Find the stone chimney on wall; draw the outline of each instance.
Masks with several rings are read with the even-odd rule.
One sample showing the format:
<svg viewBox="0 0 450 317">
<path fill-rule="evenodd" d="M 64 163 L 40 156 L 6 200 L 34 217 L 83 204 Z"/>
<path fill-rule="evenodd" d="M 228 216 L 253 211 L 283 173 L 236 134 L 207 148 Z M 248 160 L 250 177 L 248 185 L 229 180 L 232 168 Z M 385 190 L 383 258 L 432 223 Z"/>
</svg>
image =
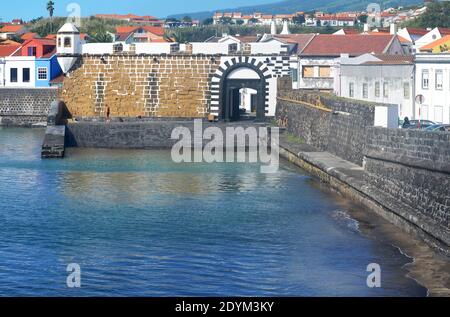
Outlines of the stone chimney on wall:
<svg viewBox="0 0 450 317">
<path fill-rule="evenodd" d="M 397 25 L 395 23 L 391 23 L 390 26 L 390 34 L 392 35 L 396 35 L 397 33 Z"/>
<path fill-rule="evenodd" d="M 193 54 L 193 44 L 191 43 L 186 43 L 185 49 L 185 53 L 191 55 Z"/>
<path fill-rule="evenodd" d="M 363 32 L 365 33 L 369 33 L 370 32 L 370 28 L 368 23 L 365 23 L 363 27 Z"/>
<path fill-rule="evenodd" d="M 287 35 L 291 34 L 290 30 L 289 29 L 289 24 L 287 20 L 286 19 L 283 23 L 283 28 L 281 33 L 279 34 L 283 35 Z"/>
<path fill-rule="evenodd" d="M 271 23 L 271 33 L 272 35 L 276 35 L 277 34 L 277 30 L 275 20 L 272 20 Z"/>
</svg>

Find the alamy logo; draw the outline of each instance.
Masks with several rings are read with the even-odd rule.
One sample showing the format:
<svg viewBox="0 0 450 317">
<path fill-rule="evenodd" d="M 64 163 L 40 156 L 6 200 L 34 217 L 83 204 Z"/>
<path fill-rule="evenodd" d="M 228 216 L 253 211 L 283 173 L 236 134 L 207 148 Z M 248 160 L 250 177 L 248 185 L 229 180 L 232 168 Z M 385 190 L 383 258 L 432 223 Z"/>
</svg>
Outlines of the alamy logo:
<svg viewBox="0 0 450 317">
<path fill-rule="evenodd" d="M 75 263 L 72 263 L 67 266 L 66 270 L 69 274 L 66 280 L 67 287 L 72 288 L 80 288 L 81 286 L 81 268 L 79 264 Z"/>
<path fill-rule="evenodd" d="M 367 278 L 367 286 L 370 288 L 380 288 L 381 286 L 381 268 L 379 264 L 375 263 L 372 263 L 367 266 L 367 272 L 371 272 Z"/>
<path fill-rule="evenodd" d="M 171 155 L 174 162 L 179 163 L 199 163 L 203 162 L 210 163 L 221 163 L 225 162 L 230 163 L 261 163 L 261 173 L 277 173 L 279 166 L 279 128 L 271 127 L 261 127 L 257 128 L 253 126 L 247 127 L 229 126 L 225 128 L 225 136 L 222 128 L 214 126 L 203 129 L 203 124 L 202 120 L 195 120 L 193 135 L 191 129 L 184 127 L 178 127 L 173 130 L 171 135 L 171 139 L 179 141 L 172 147 Z"/>
</svg>

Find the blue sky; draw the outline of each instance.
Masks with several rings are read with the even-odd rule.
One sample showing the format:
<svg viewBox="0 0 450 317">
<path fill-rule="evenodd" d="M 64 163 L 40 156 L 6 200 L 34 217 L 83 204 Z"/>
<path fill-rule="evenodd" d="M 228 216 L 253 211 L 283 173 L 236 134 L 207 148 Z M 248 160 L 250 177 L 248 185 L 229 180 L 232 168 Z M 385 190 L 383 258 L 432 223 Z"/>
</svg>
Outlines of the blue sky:
<svg viewBox="0 0 450 317">
<path fill-rule="evenodd" d="M 97 13 L 134 13 L 140 15 L 153 15 L 159 17 L 163 17 L 172 14 L 201 11 L 207 11 L 219 9 L 265 3 L 275 2 L 278 0 L 53 0 L 56 5 L 55 16 L 66 16 L 65 8 L 67 4 L 75 2 L 81 5 L 82 16 L 88 16 Z M 5 22 L 15 18 L 20 18 L 27 20 L 37 17 L 47 15 L 46 6 L 47 0 L 29 0 L 20 3 L 24 4 L 19 7 L 16 1 L 2 0 L 0 15 L 0 19 Z"/>
</svg>

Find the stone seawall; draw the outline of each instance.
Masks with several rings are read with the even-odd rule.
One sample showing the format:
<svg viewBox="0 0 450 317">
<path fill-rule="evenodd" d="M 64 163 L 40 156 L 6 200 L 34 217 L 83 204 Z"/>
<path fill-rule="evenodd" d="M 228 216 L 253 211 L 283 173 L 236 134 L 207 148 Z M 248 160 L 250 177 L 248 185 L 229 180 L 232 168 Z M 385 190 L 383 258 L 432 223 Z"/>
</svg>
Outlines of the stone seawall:
<svg viewBox="0 0 450 317">
<path fill-rule="evenodd" d="M 375 104 L 371 104 L 342 98 L 337 98 L 332 95 L 308 93 L 297 90 L 288 90 L 279 90 L 276 116 L 279 123 L 287 128 L 288 132 L 296 135 L 303 139 L 309 144 L 316 147 L 321 150 L 327 151 L 354 163 L 359 165 L 363 164 L 365 140 L 365 128 L 374 122 Z"/>
<path fill-rule="evenodd" d="M 211 79 L 220 64 L 220 59 L 213 56 L 199 55 L 134 55 L 120 55 L 83 56 L 78 62 L 75 68 L 65 80 L 63 88 L 59 97 L 67 106 L 74 117 L 105 117 L 108 107 L 112 117 L 181 117 L 202 118 L 207 116 L 211 101 Z"/>
<path fill-rule="evenodd" d="M 435 222 L 444 228 L 450 228 L 450 133 L 412 130 L 373 128 L 367 128 L 366 149 L 365 179 L 367 183 L 375 186 L 379 189 L 417 210 L 424 216 Z"/>
<path fill-rule="evenodd" d="M 171 140 L 172 132 L 177 128 L 187 128 L 190 132 L 194 143 L 194 121 L 161 121 L 157 120 L 153 121 L 144 121 L 138 122 L 112 122 L 108 123 L 100 122 L 79 122 L 67 124 L 66 146 L 71 147 L 98 148 L 111 148 L 134 149 L 157 148 L 170 148 L 180 140 Z M 266 127 L 266 123 L 242 123 L 231 124 L 211 123 L 202 121 L 202 132 L 209 127 L 215 127 L 221 129 L 224 139 L 230 136 L 227 132 L 227 128 L 231 128 Z M 204 145 L 212 140 L 201 140 Z"/>
<path fill-rule="evenodd" d="M 298 136 L 301 141 L 316 148 L 316 151 L 328 152 L 338 157 L 363 167 L 361 182 L 357 184 L 355 189 L 379 204 L 389 212 L 394 213 L 445 245 L 450 247 L 450 133 L 381 128 L 373 127 L 374 110 L 375 106 L 367 103 L 318 94 L 304 93 L 300 91 L 284 90 L 279 93 L 277 115 L 278 122 L 285 127 L 288 133 Z"/>
<path fill-rule="evenodd" d="M 47 121 L 47 116 L 52 102 L 57 99 L 57 89 L 50 88 L 45 89 L 0 88 L 0 125 L 23 126 L 29 126 L 33 124 Z"/>
</svg>

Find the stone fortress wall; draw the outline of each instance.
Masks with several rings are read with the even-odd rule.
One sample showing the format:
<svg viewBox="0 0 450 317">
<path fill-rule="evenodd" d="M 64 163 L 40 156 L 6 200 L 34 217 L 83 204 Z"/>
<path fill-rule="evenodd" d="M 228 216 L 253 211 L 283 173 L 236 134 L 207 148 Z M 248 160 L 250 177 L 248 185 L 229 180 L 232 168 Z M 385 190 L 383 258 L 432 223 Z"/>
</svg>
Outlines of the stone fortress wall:
<svg viewBox="0 0 450 317">
<path fill-rule="evenodd" d="M 59 98 L 65 102 L 72 115 L 76 117 L 105 117 L 109 106 L 111 117 L 190 117 L 194 118 L 205 117 L 210 103 L 210 84 L 212 76 L 219 67 L 220 59 L 216 60 L 212 56 L 174 55 L 143 55 L 119 54 L 115 55 L 84 55 L 65 80 Z"/>
<path fill-rule="evenodd" d="M 2 88 L 0 91 L 0 125 L 27 126 L 37 123 L 46 122 L 51 102 L 57 99 L 57 89 L 50 88 L 46 89 L 16 89 Z"/>
<path fill-rule="evenodd" d="M 361 182 L 356 182 L 356 190 L 391 212 L 399 216 L 447 246 L 448 251 L 450 244 L 450 134 L 445 132 L 432 132 L 420 130 L 387 129 L 373 126 L 373 120 L 375 104 L 335 97 L 330 95 L 292 90 L 281 82 L 278 93 L 277 120 L 291 134 L 296 136 L 303 142 L 321 151 L 328 152 L 362 167 Z"/>
</svg>

